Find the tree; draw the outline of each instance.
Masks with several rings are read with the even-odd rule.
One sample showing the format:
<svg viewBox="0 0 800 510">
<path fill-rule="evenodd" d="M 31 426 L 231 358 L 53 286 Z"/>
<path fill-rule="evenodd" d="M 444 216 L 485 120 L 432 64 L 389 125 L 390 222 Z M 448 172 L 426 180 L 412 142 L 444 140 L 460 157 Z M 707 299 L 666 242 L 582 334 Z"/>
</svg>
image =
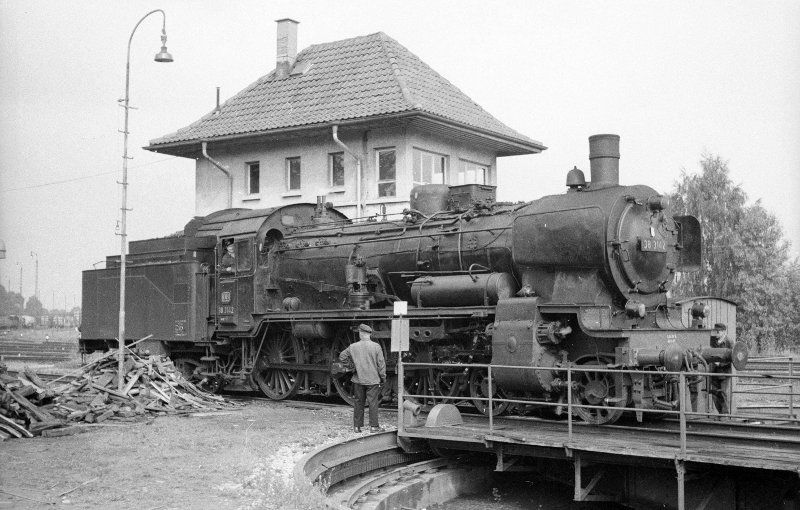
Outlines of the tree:
<svg viewBox="0 0 800 510">
<path fill-rule="evenodd" d="M 700 160 L 701 173 L 691 175 L 683 172 L 673 194 L 673 203 L 678 214 L 691 214 L 697 217 L 702 227 L 703 263 L 698 273 L 679 274 L 675 290 L 676 295 L 683 296 L 711 295 L 730 299 L 739 305 L 737 312 L 740 339 L 746 341 L 760 352 L 789 348 L 795 339 L 787 337 L 786 329 L 791 316 L 787 309 L 787 297 L 790 285 L 789 244 L 783 238 L 782 228 L 776 217 L 765 209 L 759 201 L 748 206 L 746 193 L 730 179 L 728 162 L 715 155 L 704 154 Z"/>
<path fill-rule="evenodd" d="M 800 349 L 800 323 L 796 319 L 798 310 L 800 310 L 800 260 L 796 259 L 786 268 L 787 290 L 782 313 L 787 319 L 783 331 L 783 335 L 786 340 L 786 344 L 790 346 L 794 346 L 795 352 Z"/>
<path fill-rule="evenodd" d="M 24 299 L 20 294 L 13 292 L 7 292 L 5 288 L 0 284 L 0 315 L 4 316 L 9 315 L 19 315 L 23 313 L 23 307 Z"/>
<path fill-rule="evenodd" d="M 34 317 L 38 320 L 39 317 L 46 314 L 47 312 L 44 308 L 41 302 L 35 296 L 30 298 L 26 301 L 24 314 Z"/>
</svg>

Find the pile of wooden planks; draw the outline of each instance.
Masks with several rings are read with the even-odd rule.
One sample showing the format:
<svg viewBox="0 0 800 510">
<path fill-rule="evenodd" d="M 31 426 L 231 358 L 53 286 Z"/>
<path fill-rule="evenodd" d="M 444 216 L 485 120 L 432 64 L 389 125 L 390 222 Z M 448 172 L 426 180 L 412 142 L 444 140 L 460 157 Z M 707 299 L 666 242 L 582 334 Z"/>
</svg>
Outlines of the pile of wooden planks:
<svg viewBox="0 0 800 510">
<path fill-rule="evenodd" d="M 221 397 L 204 392 L 183 377 L 167 357 L 159 355 L 143 355 L 126 348 L 127 353 L 120 376 L 115 351 L 82 367 L 80 375 L 73 380 L 58 384 L 45 382 L 35 373 L 27 368 L 20 374 L 12 376 L 0 369 L 0 441 L 13 437 L 53 436 L 68 435 L 82 431 L 82 427 L 75 425 L 86 423 L 101 423 L 106 420 L 132 421 L 149 414 L 174 414 L 213 410 L 233 405 Z M 118 388 L 121 375 L 123 382 L 122 389 Z"/>
</svg>

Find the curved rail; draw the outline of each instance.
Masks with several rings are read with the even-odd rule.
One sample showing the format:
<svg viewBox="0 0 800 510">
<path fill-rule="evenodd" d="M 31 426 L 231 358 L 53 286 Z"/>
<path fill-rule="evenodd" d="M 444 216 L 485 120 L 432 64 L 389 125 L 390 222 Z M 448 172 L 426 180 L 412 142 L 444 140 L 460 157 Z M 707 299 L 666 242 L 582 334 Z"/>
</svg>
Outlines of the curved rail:
<svg viewBox="0 0 800 510">
<path fill-rule="evenodd" d="M 397 435 L 395 431 L 387 432 L 360 437 L 330 446 L 321 447 L 304 456 L 295 467 L 294 476 L 297 481 L 307 481 L 329 487 L 360 474 L 382 468 L 418 461 L 431 456 L 424 454 L 408 454 L 397 446 Z"/>
<path fill-rule="evenodd" d="M 339 510 L 354 508 L 373 510 L 393 508 L 409 508 L 444 502 L 465 492 L 473 491 L 482 487 L 490 466 L 476 465 L 467 462 L 468 457 L 439 458 L 427 451 L 415 453 L 405 452 L 397 446 L 397 434 L 393 431 L 361 437 L 318 449 L 304 456 L 295 466 L 294 475 L 296 482 L 302 486 L 310 482 L 322 488 L 326 494 L 328 508 Z"/>
</svg>

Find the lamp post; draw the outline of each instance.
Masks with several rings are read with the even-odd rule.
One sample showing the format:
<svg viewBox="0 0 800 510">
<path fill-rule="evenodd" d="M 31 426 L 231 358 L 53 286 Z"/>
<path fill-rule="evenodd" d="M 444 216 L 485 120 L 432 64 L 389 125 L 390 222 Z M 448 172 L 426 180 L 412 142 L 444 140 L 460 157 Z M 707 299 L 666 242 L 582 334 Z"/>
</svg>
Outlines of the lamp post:
<svg viewBox="0 0 800 510">
<path fill-rule="evenodd" d="M 156 9 L 145 14 L 134 27 L 130 35 L 127 47 L 125 93 L 122 106 L 124 110 L 124 145 L 122 179 L 121 184 L 122 188 L 120 233 L 121 241 L 120 268 L 119 328 L 118 333 L 118 389 L 122 391 L 124 383 L 123 371 L 124 361 L 125 331 L 125 289 L 126 255 L 127 247 L 126 238 L 127 188 L 128 150 L 128 138 L 129 132 L 128 127 L 130 106 L 129 102 L 130 80 L 130 54 L 132 38 L 140 24 L 149 16 L 155 13 L 161 13 L 162 19 L 161 49 L 154 57 L 155 62 L 172 62 L 173 58 L 166 48 L 165 15 L 164 10 Z"/>
</svg>

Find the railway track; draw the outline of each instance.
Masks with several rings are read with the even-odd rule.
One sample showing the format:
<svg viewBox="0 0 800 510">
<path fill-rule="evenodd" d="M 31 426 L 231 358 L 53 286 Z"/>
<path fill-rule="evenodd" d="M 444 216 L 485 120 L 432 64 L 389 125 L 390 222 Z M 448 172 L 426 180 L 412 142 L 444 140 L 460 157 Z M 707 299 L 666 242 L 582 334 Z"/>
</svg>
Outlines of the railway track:
<svg viewBox="0 0 800 510">
<path fill-rule="evenodd" d="M 4 340 L 0 342 L 0 359 L 24 361 L 57 362 L 66 361 L 75 358 L 78 354 L 78 346 L 77 342 L 46 342 L 40 343 L 20 341 L 6 341 Z"/>
</svg>

